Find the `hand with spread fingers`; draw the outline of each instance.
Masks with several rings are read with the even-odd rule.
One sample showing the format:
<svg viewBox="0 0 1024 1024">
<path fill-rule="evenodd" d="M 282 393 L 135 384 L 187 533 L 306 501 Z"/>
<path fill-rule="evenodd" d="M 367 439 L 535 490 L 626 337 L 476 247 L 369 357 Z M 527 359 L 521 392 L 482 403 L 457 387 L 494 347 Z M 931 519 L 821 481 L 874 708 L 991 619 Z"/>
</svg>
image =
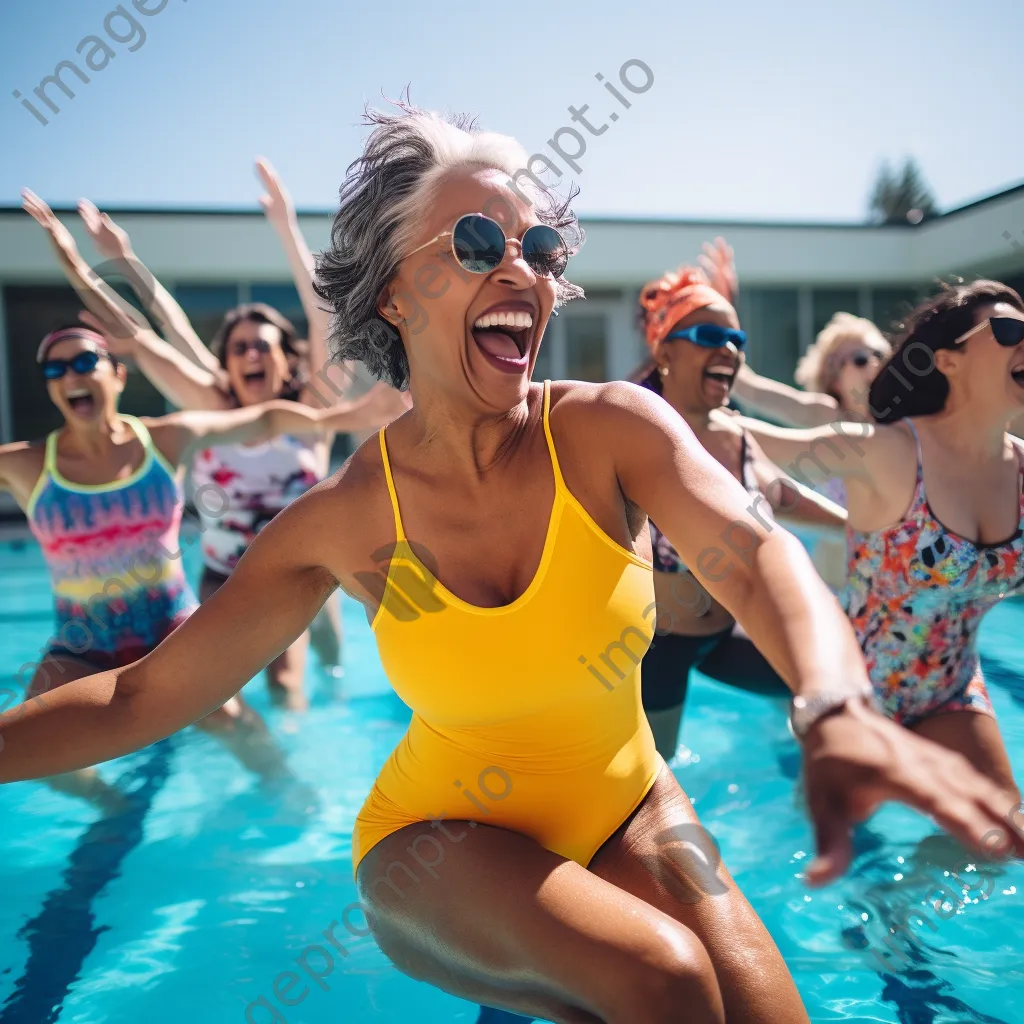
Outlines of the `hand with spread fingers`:
<svg viewBox="0 0 1024 1024">
<path fill-rule="evenodd" d="M 814 725 L 804 741 L 805 785 L 809 812 L 815 827 L 817 855 L 805 874 L 811 885 L 824 885 L 844 874 L 852 859 L 851 826 L 868 819 L 883 802 L 898 801 L 920 811 L 978 855 L 994 859 L 1013 855 L 1024 858 L 1024 819 L 1018 812 L 1019 800 L 976 771 L 964 757 L 912 732 L 858 702 L 850 702 L 841 713 L 825 717 Z"/>
<path fill-rule="evenodd" d="M 88 269 L 78 250 L 77 244 L 67 227 L 58 219 L 46 202 L 29 189 L 22 189 L 22 207 L 46 232 L 62 266 L 79 271 L 83 268 Z"/>
<path fill-rule="evenodd" d="M 266 191 L 259 199 L 260 205 L 271 224 L 278 229 L 287 228 L 295 218 L 295 210 L 289 193 L 272 165 L 265 158 L 259 157 L 256 162 L 257 173 Z"/>
<path fill-rule="evenodd" d="M 108 259 L 132 260 L 134 256 L 130 239 L 126 231 L 118 225 L 106 214 L 101 212 L 90 200 L 82 198 L 78 204 L 78 211 L 85 227 L 98 252 Z"/>
<path fill-rule="evenodd" d="M 702 253 L 697 257 L 699 265 L 703 270 L 713 288 L 734 305 L 738 295 L 739 286 L 733 250 L 722 237 L 717 237 L 713 243 L 704 243 Z"/>
</svg>

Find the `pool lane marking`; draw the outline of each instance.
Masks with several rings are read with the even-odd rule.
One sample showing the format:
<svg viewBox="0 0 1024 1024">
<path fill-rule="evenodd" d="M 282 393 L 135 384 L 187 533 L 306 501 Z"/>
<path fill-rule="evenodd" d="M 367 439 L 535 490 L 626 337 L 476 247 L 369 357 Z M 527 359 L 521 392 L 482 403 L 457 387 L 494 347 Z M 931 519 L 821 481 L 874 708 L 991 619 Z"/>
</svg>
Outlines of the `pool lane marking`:
<svg viewBox="0 0 1024 1024">
<path fill-rule="evenodd" d="M 0 1024 L 55 1024 L 61 1012 L 63 1001 L 78 977 L 85 960 L 108 925 L 96 925 L 92 902 L 119 875 L 124 858 L 141 842 L 146 814 L 169 776 L 173 742 L 169 739 L 152 746 L 150 755 L 143 763 L 124 773 L 117 782 L 122 791 L 131 785 L 131 807 L 122 814 L 97 820 L 82 834 L 63 874 L 63 884 L 46 895 L 41 911 L 20 930 L 17 937 L 28 939 L 29 953 L 24 970 L 0 1012 Z"/>
</svg>

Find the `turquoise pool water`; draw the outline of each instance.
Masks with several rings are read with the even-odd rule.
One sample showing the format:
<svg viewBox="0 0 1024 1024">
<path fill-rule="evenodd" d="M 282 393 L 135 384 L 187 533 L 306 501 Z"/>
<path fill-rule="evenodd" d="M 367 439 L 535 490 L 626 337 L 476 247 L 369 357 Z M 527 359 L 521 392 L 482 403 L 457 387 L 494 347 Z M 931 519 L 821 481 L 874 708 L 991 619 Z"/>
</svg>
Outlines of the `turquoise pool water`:
<svg viewBox="0 0 1024 1024">
<path fill-rule="evenodd" d="M 146 812 L 105 826 L 90 809 L 32 782 L 0 788 L 0 1024 L 246 1024 L 321 1024 L 343 1022 L 450 1024 L 475 1021 L 477 1008 L 401 976 L 366 937 L 338 928 L 332 964 L 306 956 L 323 983 L 288 983 L 297 958 L 356 900 L 350 865 L 351 825 L 373 778 L 405 727 L 409 712 L 388 690 L 365 619 L 356 605 L 344 603 L 347 701 L 335 700 L 314 661 L 307 672 L 313 708 L 302 716 L 270 709 L 262 680 L 249 684 L 245 695 L 264 715 L 298 775 L 317 792 L 314 813 L 262 789 L 212 739 L 190 730 L 150 750 L 101 766 L 101 773 L 136 788 Z M 811 848 L 810 832 L 793 792 L 799 758 L 778 704 L 700 679 L 691 688 L 677 774 L 721 848 L 725 862 L 763 918 L 791 967 L 814 1022 L 890 1022 L 894 1024 L 1020 1024 L 1024 973 L 1024 865 L 1016 863 L 969 895 L 970 903 L 925 908 L 925 900 L 962 858 L 932 834 L 926 821 L 901 809 L 884 808 L 858 838 L 859 855 L 849 876 L 823 892 L 810 892 L 799 876 Z M 0 688 L 11 685 L 16 668 L 37 658 L 52 629 L 50 598 L 41 556 L 34 544 L 0 544 Z M 1018 777 L 1024 774 L 1024 604 L 1006 602 L 987 618 L 982 636 L 986 673 Z M 888 947 L 882 941 L 901 907 L 927 911 L 931 924 L 915 926 Z M 361 932 L 359 914 L 348 919 Z"/>
</svg>

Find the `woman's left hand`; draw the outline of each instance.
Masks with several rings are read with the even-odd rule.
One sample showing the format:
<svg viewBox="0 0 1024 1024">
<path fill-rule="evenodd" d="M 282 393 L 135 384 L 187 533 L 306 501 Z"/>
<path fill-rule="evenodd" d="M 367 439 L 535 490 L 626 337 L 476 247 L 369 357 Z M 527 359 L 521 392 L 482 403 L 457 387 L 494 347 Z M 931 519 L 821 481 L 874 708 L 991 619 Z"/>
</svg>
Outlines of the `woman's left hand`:
<svg viewBox="0 0 1024 1024">
<path fill-rule="evenodd" d="M 1024 856 L 1024 833 L 1011 816 L 1018 802 L 971 766 L 966 758 L 916 734 L 854 700 L 843 711 L 816 722 L 804 743 L 805 782 L 809 811 L 815 827 L 817 855 L 806 871 L 807 880 L 816 886 L 831 882 L 846 871 L 852 858 L 851 827 L 867 818 L 883 803 L 893 799 L 924 813 L 973 851 L 989 858 L 1010 855 Z"/>
<path fill-rule="evenodd" d="M 698 263 L 706 275 L 712 287 L 731 303 L 735 304 L 739 287 L 733 250 L 722 237 L 717 237 L 713 243 L 703 243 L 703 253 L 698 256 Z"/>
<path fill-rule="evenodd" d="M 256 169 L 266 191 L 258 200 L 267 218 L 276 229 L 287 228 L 295 217 L 295 213 L 291 198 L 283 183 L 270 163 L 265 158 L 259 157 L 256 162 Z"/>
</svg>

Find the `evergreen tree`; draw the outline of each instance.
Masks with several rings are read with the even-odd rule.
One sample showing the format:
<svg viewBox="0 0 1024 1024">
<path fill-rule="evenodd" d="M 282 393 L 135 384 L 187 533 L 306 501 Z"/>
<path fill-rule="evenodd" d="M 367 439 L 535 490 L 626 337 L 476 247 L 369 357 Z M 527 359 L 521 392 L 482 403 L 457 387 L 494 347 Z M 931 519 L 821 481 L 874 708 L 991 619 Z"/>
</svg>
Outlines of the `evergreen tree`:
<svg viewBox="0 0 1024 1024">
<path fill-rule="evenodd" d="M 869 206 L 872 219 L 886 224 L 907 223 L 916 224 L 938 212 L 937 204 L 914 158 L 906 158 L 902 170 L 894 171 L 886 161 L 881 168 L 871 194 Z"/>
</svg>

